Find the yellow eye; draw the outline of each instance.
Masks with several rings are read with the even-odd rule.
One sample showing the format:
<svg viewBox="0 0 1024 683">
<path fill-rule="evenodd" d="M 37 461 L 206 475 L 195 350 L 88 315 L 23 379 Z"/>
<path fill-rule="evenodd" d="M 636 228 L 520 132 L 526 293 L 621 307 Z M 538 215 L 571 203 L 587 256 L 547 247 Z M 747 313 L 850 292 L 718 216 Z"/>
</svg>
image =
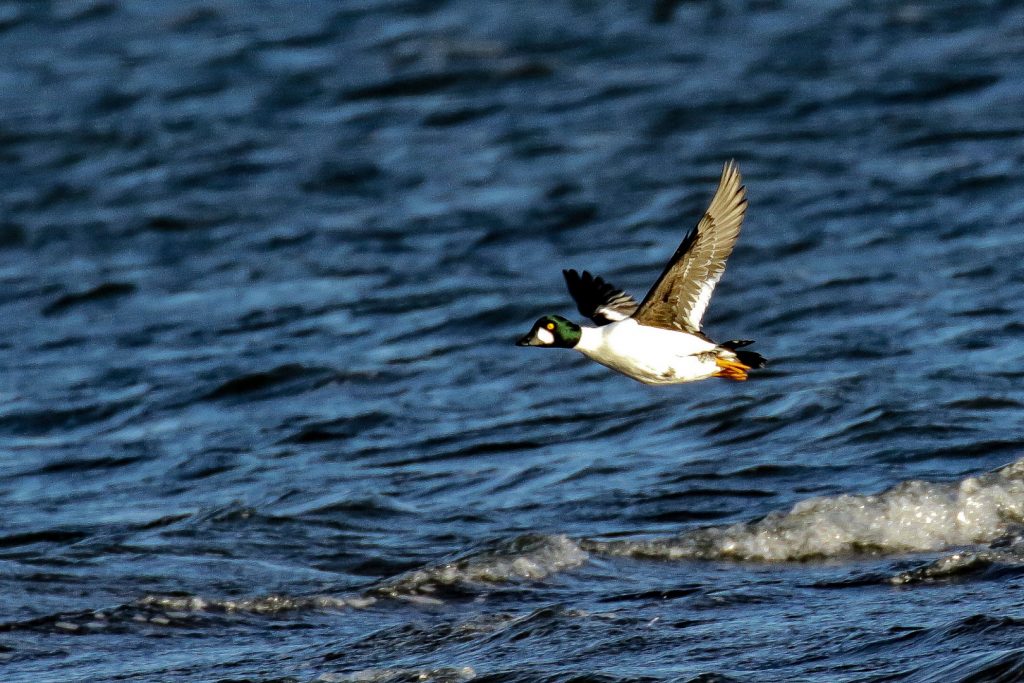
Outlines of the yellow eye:
<svg viewBox="0 0 1024 683">
<path fill-rule="evenodd" d="M 546 326 L 547 329 L 549 330 L 553 330 L 556 328 L 555 327 L 554 323 L 550 323 L 550 321 Z"/>
</svg>

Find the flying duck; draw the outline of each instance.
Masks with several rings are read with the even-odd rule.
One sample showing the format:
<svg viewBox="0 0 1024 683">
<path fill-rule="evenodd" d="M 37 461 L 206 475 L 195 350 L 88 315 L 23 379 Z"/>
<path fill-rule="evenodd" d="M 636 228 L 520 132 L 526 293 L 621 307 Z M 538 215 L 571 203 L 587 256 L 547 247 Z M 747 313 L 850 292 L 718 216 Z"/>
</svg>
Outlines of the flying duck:
<svg viewBox="0 0 1024 683">
<path fill-rule="evenodd" d="M 725 164 L 717 190 L 704 216 L 684 238 L 657 281 L 640 303 L 610 283 L 585 271 L 563 270 L 566 283 L 580 313 L 595 322 L 597 327 L 580 326 L 559 315 L 548 315 L 539 319 L 517 345 L 575 349 L 591 359 L 638 381 L 649 384 L 675 384 L 717 377 L 735 380 L 746 380 L 749 369 L 765 367 L 765 359 L 755 352 L 740 349 L 752 343 L 748 340 L 734 340 L 717 344 L 700 331 L 701 320 L 739 234 L 747 205 L 746 194 L 737 165 L 731 161 Z"/>
</svg>

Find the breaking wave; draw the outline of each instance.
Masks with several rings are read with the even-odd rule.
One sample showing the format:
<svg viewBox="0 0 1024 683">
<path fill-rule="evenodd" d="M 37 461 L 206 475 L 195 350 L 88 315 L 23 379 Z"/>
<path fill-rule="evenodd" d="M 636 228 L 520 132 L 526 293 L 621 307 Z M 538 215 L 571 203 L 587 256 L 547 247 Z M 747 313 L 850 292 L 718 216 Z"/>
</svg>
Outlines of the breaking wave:
<svg viewBox="0 0 1024 683">
<path fill-rule="evenodd" d="M 621 556 L 667 560 L 714 560 L 771 562 L 804 561 L 870 554 L 876 556 L 959 548 L 955 552 L 889 578 L 892 584 L 911 584 L 988 571 L 993 567 L 1018 569 L 1024 566 L 1024 459 L 990 473 L 951 482 L 906 481 L 876 495 L 845 495 L 807 499 L 786 512 L 772 513 L 757 521 L 693 529 L 673 537 L 642 540 L 576 540 L 564 535 L 525 535 L 451 559 L 406 572 L 359 590 L 335 595 L 269 595 L 235 599 L 206 598 L 192 595 L 151 595 L 109 610 L 63 613 L 28 621 L 0 624 L 0 631 L 28 630 L 90 632 L 122 628 L 128 622 L 153 626 L 173 626 L 203 615 L 232 614 L 273 614 L 296 611 L 368 609 L 384 601 L 431 605 L 500 588 L 537 582 L 584 565 L 592 555 Z"/>
<path fill-rule="evenodd" d="M 956 546 L 988 542 L 1006 533 L 1013 525 L 1024 521 L 1024 461 L 1018 461 L 996 471 L 954 482 L 907 481 L 878 494 L 813 498 L 800 502 L 788 512 L 771 514 L 757 521 L 689 531 L 671 539 L 598 541 L 585 542 L 582 547 L 594 553 L 675 560 L 686 559 L 754 561 L 795 561 L 841 557 L 859 554 L 888 554 L 931 551 Z"/>
</svg>

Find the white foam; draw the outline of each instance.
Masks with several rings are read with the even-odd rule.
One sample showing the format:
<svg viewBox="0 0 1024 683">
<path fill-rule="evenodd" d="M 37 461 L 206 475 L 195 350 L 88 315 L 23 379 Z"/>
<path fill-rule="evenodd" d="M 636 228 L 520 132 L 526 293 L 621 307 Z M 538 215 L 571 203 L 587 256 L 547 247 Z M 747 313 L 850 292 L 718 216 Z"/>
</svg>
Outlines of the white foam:
<svg viewBox="0 0 1024 683">
<path fill-rule="evenodd" d="M 163 615 L 204 611 L 267 613 L 314 609 L 367 609 L 381 599 L 395 599 L 422 605 L 442 604 L 446 587 L 478 592 L 492 586 L 547 579 L 554 574 L 579 567 L 588 560 L 588 552 L 665 559 L 706 559 L 752 561 L 794 561 L 855 555 L 921 552 L 991 542 L 1024 523 L 1024 459 L 991 473 L 952 482 L 907 481 L 876 495 L 845 495 L 807 499 L 788 512 L 771 514 L 758 521 L 691 530 L 674 537 L 640 541 L 576 541 L 564 535 L 535 535 L 518 537 L 498 547 L 470 553 L 452 561 L 431 565 L 388 579 L 360 593 L 337 596 L 324 595 L 295 597 L 275 595 L 236 600 L 218 600 L 196 597 L 150 596 L 138 602 L 140 606 L 162 610 Z M 896 584 L 946 576 L 999 562 L 1024 563 L 1024 541 L 1008 549 L 961 551 L 922 568 L 892 578 Z"/>
<path fill-rule="evenodd" d="M 404 597 L 434 591 L 441 587 L 468 586 L 487 584 L 501 584 L 525 580 L 534 581 L 543 579 L 552 574 L 579 566 L 587 560 L 588 556 L 578 543 L 563 535 L 551 536 L 527 536 L 518 538 L 498 550 L 474 554 L 452 562 L 430 566 L 398 576 L 375 589 L 376 593 L 394 597 Z"/>
<path fill-rule="evenodd" d="M 166 596 L 152 595 L 141 599 L 137 604 L 170 612 L 192 613 L 205 611 L 271 614 L 288 611 L 326 609 L 339 610 L 348 608 L 355 609 L 365 609 L 376 603 L 376 598 L 369 596 L 332 596 L 326 595 L 300 596 L 270 595 L 236 600 L 206 599 L 195 596 Z"/>
<path fill-rule="evenodd" d="M 232 600 L 203 598 L 196 596 L 172 596 L 150 595 L 138 601 L 137 606 L 161 611 L 156 617 L 137 615 L 140 620 L 162 619 L 175 613 L 216 612 L 270 614 L 300 610 L 329 610 L 368 609 L 382 598 L 400 600 L 422 606 L 443 605 L 443 598 L 438 595 L 445 588 L 461 587 L 476 590 L 490 586 L 526 581 L 539 581 L 555 573 L 580 566 L 589 557 L 579 544 L 563 535 L 553 536 L 536 535 L 519 537 L 497 548 L 474 553 L 450 562 L 424 567 L 387 580 L 364 592 L 336 596 L 326 595 L 301 596 L 271 595 Z"/>
<path fill-rule="evenodd" d="M 323 683 L 388 683 L 402 681 L 419 681 L 439 683 L 459 683 L 472 680 L 476 677 L 476 672 L 472 667 L 466 666 L 458 668 L 447 667 L 438 669 L 368 669 L 346 674 L 338 673 L 330 673 L 322 674 L 314 680 Z"/>
<path fill-rule="evenodd" d="M 786 561 L 833 557 L 864 553 L 920 552 L 989 541 L 1005 533 L 1010 525 L 1024 521 L 1024 460 L 991 473 L 954 482 L 907 481 L 877 495 L 845 495 L 810 499 L 799 503 L 786 513 L 774 513 L 756 522 L 700 529 L 669 539 L 588 543 L 585 547 L 598 552 L 676 559 L 730 559 L 754 561 Z"/>
</svg>

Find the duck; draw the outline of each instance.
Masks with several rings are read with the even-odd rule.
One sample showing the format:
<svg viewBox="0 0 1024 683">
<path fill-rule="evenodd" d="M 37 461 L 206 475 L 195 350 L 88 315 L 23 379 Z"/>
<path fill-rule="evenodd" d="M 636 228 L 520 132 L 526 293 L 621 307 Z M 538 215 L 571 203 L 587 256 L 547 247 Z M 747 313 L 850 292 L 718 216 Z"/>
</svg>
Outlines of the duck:
<svg viewBox="0 0 1024 683">
<path fill-rule="evenodd" d="M 571 269 L 562 271 L 569 292 L 580 314 L 594 322 L 595 326 L 583 326 L 559 315 L 546 315 L 538 319 L 527 334 L 515 343 L 519 346 L 574 349 L 594 361 L 642 383 L 653 385 L 681 384 L 715 377 L 744 382 L 751 370 L 767 365 L 764 356 L 744 348 L 754 341 L 741 339 L 717 343 L 701 331 L 701 321 L 737 240 L 747 208 L 746 189 L 735 161 L 725 163 L 715 194 L 702 218 L 686 235 L 643 300 L 639 301 L 601 277 Z"/>
</svg>

